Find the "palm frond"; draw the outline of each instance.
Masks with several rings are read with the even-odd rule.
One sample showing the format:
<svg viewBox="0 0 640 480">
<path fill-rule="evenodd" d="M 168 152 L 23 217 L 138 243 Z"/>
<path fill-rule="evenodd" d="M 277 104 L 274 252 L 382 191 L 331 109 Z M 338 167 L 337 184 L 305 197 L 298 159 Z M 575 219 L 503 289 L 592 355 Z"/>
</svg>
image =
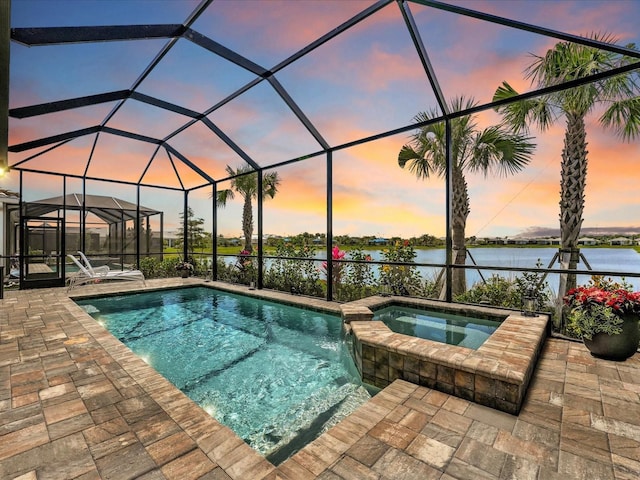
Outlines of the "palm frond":
<svg viewBox="0 0 640 480">
<path fill-rule="evenodd" d="M 421 155 L 408 145 L 404 145 L 401 150 L 398 156 L 398 163 L 401 168 L 405 168 L 408 164 L 409 171 L 415 174 L 419 178 L 429 178 L 432 171 L 432 166 L 427 158 Z"/>
<path fill-rule="evenodd" d="M 263 197 L 267 196 L 273 199 L 278 190 L 278 187 L 280 183 L 280 179 L 277 172 L 271 172 L 263 176 Z"/>
<path fill-rule="evenodd" d="M 225 207 L 228 200 L 232 200 L 234 198 L 234 194 L 233 190 L 229 189 L 223 189 L 225 190 L 218 191 L 217 194 L 216 204 L 221 207 Z"/>
<path fill-rule="evenodd" d="M 503 121 L 502 126 L 509 126 L 517 132 L 524 131 L 526 134 L 529 130 L 529 124 L 533 123 L 542 131 L 546 130 L 555 120 L 554 107 L 549 96 L 542 96 L 537 98 L 511 103 L 497 107 L 495 110 L 503 116 Z M 503 81 L 502 85 L 497 88 L 492 101 L 498 101 L 508 99 L 520 95 L 508 82 Z"/>
<path fill-rule="evenodd" d="M 529 162 L 536 145 L 531 142 L 532 138 L 519 134 L 498 126 L 491 126 L 478 133 L 474 140 L 473 152 L 470 156 L 470 170 L 478 172 L 482 172 L 486 177 L 491 170 L 504 177 L 521 171 Z"/>
<path fill-rule="evenodd" d="M 604 126 L 615 130 L 623 140 L 633 140 L 640 135 L 640 96 L 618 101 L 613 103 L 608 107 L 600 118 L 600 121 Z"/>
</svg>

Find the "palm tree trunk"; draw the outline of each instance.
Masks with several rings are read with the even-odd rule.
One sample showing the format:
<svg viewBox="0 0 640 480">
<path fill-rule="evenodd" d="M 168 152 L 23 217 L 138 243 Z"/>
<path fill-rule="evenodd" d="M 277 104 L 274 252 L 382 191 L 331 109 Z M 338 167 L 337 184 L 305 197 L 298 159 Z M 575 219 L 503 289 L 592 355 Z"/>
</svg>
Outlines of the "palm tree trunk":
<svg viewBox="0 0 640 480">
<path fill-rule="evenodd" d="M 470 211 L 467 184 L 463 173 L 459 168 L 454 168 L 452 174 L 453 205 L 452 220 L 452 245 L 455 265 L 465 265 L 466 261 L 465 232 L 467 218 Z M 454 269 L 452 273 L 452 295 L 455 296 L 466 292 L 466 271 L 463 269 Z"/>
<path fill-rule="evenodd" d="M 584 198 L 587 170 L 587 153 L 586 133 L 583 115 L 567 113 L 567 128 L 565 132 L 564 144 L 561 167 L 561 185 L 560 216 L 561 241 L 560 264 L 562 269 L 576 269 L 579 259 L 578 240 L 583 222 Z M 563 305 L 563 298 L 568 290 L 576 287 L 577 279 L 575 274 L 561 274 L 556 307 L 556 322 L 561 331 L 564 330 Z"/>
<path fill-rule="evenodd" d="M 242 222 L 243 228 L 243 232 L 245 240 L 244 250 L 245 250 L 251 253 L 252 251 L 252 244 L 253 222 L 253 217 L 251 199 L 251 195 L 246 195 L 244 198 L 243 213 Z"/>
</svg>

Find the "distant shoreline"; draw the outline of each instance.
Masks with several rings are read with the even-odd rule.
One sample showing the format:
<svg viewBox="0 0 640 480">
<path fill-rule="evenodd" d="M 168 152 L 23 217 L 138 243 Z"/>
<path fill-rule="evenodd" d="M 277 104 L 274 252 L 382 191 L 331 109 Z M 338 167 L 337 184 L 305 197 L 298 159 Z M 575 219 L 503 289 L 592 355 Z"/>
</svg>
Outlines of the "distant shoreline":
<svg viewBox="0 0 640 480">
<path fill-rule="evenodd" d="M 492 244 L 490 245 L 471 245 L 467 246 L 467 249 L 492 249 L 497 248 L 536 249 L 559 249 L 559 245 L 534 245 L 530 244 L 526 245 L 517 245 L 513 244 L 507 245 Z M 582 245 L 578 247 L 581 249 L 632 249 L 639 253 L 640 253 L 640 246 L 626 245 Z M 444 249 L 444 246 L 431 247 L 429 246 L 413 246 L 414 250 L 429 250 Z M 364 247 L 360 247 L 364 250 L 379 250 L 387 248 L 389 246 L 368 246 Z M 345 246 L 343 249 L 347 251 L 358 247 Z"/>
<path fill-rule="evenodd" d="M 559 249 L 559 245 L 535 245 L 531 244 L 523 245 L 500 245 L 493 244 L 489 245 L 469 245 L 466 249 L 499 249 L 503 248 L 530 249 Z M 345 246 L 339 245 L 340 249 L 348 252 L 352 250 L 359 249 L 363 251 L 378 251 L 387 249 L 392 245 L 366 245 L 362 246 L 348 245 Z M 626 245 L 581 245 L 579 249 L 632 249 L 640 254 L 640 246 Z M 218 246 L 218 253 L 222 255 L 237 254 L 241 251 L 241 247 L 237 246 L 230 247 L 228 246 Z M 445 246 L 413 246 L 414 250 L 444 250 Z M 263 251 L 271 253 L 275 252 L 275 247 L 271 247 L 265 246 Z M 314 250 L 323 250 L 325 245 L 313 245 Z"/>
</svg>

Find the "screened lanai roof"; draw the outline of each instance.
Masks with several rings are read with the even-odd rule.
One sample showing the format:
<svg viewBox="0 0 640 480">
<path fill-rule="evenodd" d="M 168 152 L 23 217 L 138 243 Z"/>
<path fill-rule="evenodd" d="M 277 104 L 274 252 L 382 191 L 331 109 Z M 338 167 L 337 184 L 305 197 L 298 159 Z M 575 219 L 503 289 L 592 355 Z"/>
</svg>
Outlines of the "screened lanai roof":
<svg viewBox="0 0 640 480">
<path fill-rule="evenodd" d="M 123 221 L 134 220 L 138 219 L 138 210 L 141 216 L 151 216 L 162 212 L 113 197 L 96 195 L 67 194 L 68 195 L 51 198 L 43 199 L 31 202 L 25 204 L 25 216 L 39 217 L 64 208 L 70 210 L 83 210 L 92 213 L 105 222 L 109 224 L 118 223 Z"/>
<path fill-rule="evenodd" d="M 504 79 L 517 86 L 525 99 L 536 89 L 523 80 L 523 71 L 530 60 L 526 52 L 542 52 L 561 39 L 627 54 L 640 62 L 640 53 L 625 47 L 601 44 L 579 35 L 613 28 L 632 39 L 637 29 L 628 10 L 638 13 L 639 2 L 617 2 L 619 9 L 595 10 L 599 15 L 584 15 L 585 2 L 505 2 L 405 0 L 296 1 L 131 0 L 118 2 L 40 1 L 11 2 L 10 93 L 0 104 L 9 114 L 8 165 L 13 169 L 188 190 L 227 178 L 226 165 L 263 169 L 313 157 L 373 139 L 413 129 L 412 118 L 419 110 L 437 109 L 444 117 L 470 112 L 448 112 L 447 101 L 462 93 L 478 101 L 475 111 L 490 108 L 494 91 Z M 555 24 L 556 9 L 564 9 L 563 24 Z M 603 75 L 638 67 L 638 63 L 611 70 Z"/>
</svg>

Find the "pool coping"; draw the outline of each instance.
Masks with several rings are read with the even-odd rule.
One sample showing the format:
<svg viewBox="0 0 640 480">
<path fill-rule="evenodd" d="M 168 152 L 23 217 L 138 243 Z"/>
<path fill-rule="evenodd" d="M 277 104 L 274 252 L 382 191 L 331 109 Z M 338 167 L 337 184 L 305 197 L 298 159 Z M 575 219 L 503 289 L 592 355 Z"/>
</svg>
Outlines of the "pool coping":
<svg viewBox="0 0 640 480">
<path fill-rule="evenodd" d="M 519 414 L 533 372 L 546 338 L 549 319 L 548 315 L 525 316 L 519 312 L 489 307 L 446 303 L 446 311 L 450 313 L 467 314 L 482 318 L 502 318 L 502 322 L 496 331 L 476 350 L 396 333 L 380 321 L 373 321 L 374 310 L 387 306 L 396 305 L 444 311 L 444 302 L 432 300 L 398 297 L 369 297 L 349 304 L 343 308 L 343 319 L 354 336 L 354 354 L 357 366 L 365 382 L 383 388 L 399 379 L 438 390 L 483 405 L 513 414 Z"/>
</svg>

